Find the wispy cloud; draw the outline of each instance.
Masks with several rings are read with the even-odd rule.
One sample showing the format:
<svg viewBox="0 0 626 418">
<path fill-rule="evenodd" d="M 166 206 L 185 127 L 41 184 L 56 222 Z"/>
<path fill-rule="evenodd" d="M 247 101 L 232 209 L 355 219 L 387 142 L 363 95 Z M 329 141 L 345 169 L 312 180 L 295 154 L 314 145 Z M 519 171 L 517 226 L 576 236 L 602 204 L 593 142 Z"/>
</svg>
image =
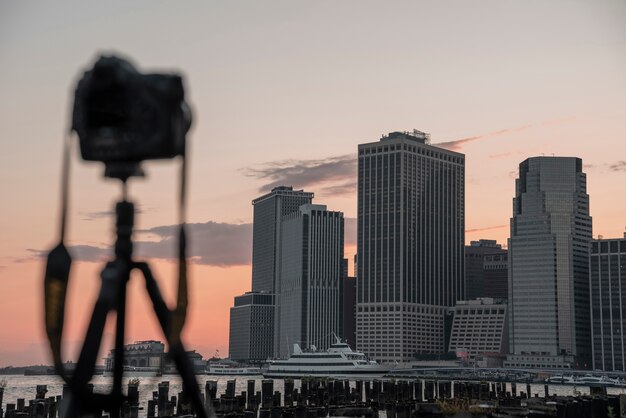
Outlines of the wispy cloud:
<svg viewBox="0 0 626 418">
<path fill-rule="evenodd" d="M 79 212 L 80 217 L 81 215 L 81 220 L 86 221 L 91 221 L 99 219 L 107 218 L 111 217 L 115 215 L 115 212 L 112 210 L 106 210 L 104 211 Z"/>
<path fill-rule="evenodd" d="M 80 212 L 81 220 L 86 221 L 92 221 L 100 219 L 113 217 L 115 214 L 115 210 L 106 210 L 102 211 L 92 211 Z M 146 208 L 138 204 L 135 209 L 135 213 L 140 214 L 150 212 L 152 212 L 152 209 Z"/>
<path fill-rule="evenodd" d="M 467 137 L 456 140 L 438 143 L 434 145 L 454 151 L 458 151 L 462 149 L 465 144 L 472 142 L 494 137 L 506 135 L 512 133 L 524 131 L 534 127 L 545 126 L 549 126 L 573 120 L 576 118 L 574 117 L 565 117 L 567 118 L 562 118 L 539 122 L 540 123 L 522 125 L 517 127 L 501 129 L 483 134 Z M 496 158 L 506 156 L 505 154 L 497 154 L 493 157 L 491 156 L 488 158 Z"/>
<path fill-rule="evenodd" d="M 252 252 L 252 223 L 234 224 L 209 221 L 208 222 L 187 224 L 187 254 L 193 263 L 204 265 L 224 267 L 244 265 L 250 265 Z M 137 259 L 158 259 L 173 260 L 177 257 L 178 233 L 178 225 L 166 225 L 136 231 L 142 239 L 135 240 L 135 255 Z M 68 250 L 74 260 L 86 262 L 101 262 L 113 258 L 113 253 L 111 247 L 92 245 L 68 245 Z M 357 222 L 356 218 L 345 218 L 345 245 L 356 245 L 356 232 Z M 26 250 L 36 257 L 41 258 L 46 256 L 48 251 L 36 249 Z"/>
<path fill-rule="evenodd" d="M 623 171 L 626 172 L 626 161 L 622 160 L 620 161 L 616 161 L 618 162 L 609 165 L 609 169 L 612 171 L 619 172 Z"/>
<path fill-rule="evenodd" d="M 354 180 L 348 181 L 344 183 L 337 184 L 324 187 L 320 190 L 320 194 L 324 196 L 340 196 L 352 194 L 355 194 L 357 190 L 357 183 L 355 178 Z"/>
<path fill-rule="evenodd" d="M 496 159 L 505 158 L 510 156 L 513 154 L 510 152 L 504 152 L 506 153 L 492 154 L 487 157 L 491 159 Z"/>
<path fill-rule="evenodd" d="M 465 233 L 468 234 L 493 230 L 503 229 L 508 227 L 510 225 L 504 224 L 502 225 L 498 225 L 480 228 L 475 228 L 466 230 Z"/>
<path fill-rule="evenodd" d="M 333 196 L 352 193 L 356 190 L 357 160 L 355 154 L 349 154 L 321 159 L 299 160 L 283 160 L 265 163 L 255 167 L 242 169 L 244 175 L 266 181 L 260 189 L 261 192 L 266 192 L 277 186 L 290 185 L 300 188 L 312 188 L 317 187 L 320 193 Z"/>
<path fill-rule="evenodd" d="M 91 245 L 68 245 L 68 249 L 73 260 L 76 260 L 88 262 L 98 262 L 106 260 L 112 257 L 113 253 L 111 248 L 108 248 Z M 28 252 L 36 257 L 42 258 L 47 256 L 49 250 L 31 249 L 27 249 Z M 28 261 L 27 259 L 23 258 L 15 261 L 20 262 Z"/>
<path fill-rule="evenodd" d="M 195 263 L 222 267 L 240 265 L 247 265 L 251 263 L 252 239 L 252 223 L 239 224 L 223 223 L 210 221 L 203 223 L 187 224 L 188 240 L 188 256 L 192 258 Z M 178 240 L 178 224 L 151 228 L 140 232 L 151 234 L 159 238 L 159 241 L 139 241 L 138 246 L 138 255 L 146 257 L 171 259 L 175 258 Z"/>
<path fill-rule="evenodd" d="M 523 131 L 531 128 L 534 125 L 524 125 L 519 127 L 503 129 L 479 135 L 463 138 L 456 140 L 438 143 L 434 145 L 454 151 L 460 151 L 463 147 L 467 143 L 489 138 L 503 135 L 515 132 Z"/>
<path fill-rule="evenodd" d="M 204 223 L 187 224 L 187 254 L 194 263 L 208 265 L 224 267 L 242 265 L 250 265 L 251 259 L 252 224 L 232 224 L 209 221 Z M 178 225 L 166 225 L 138 231 L 145 239 L 147 234 L 158 239 L 153 241 L 146 239 L 135 240 L 135 253 L 138 258 L 173 259 L 177 258 L 178 230 Z M 89 262 L 100 262 L 111 258 L 113 254 L 111 248 L 91 245 L 69 245 L 68 249 L 74 260 Z M 27 251 L 38 257 L 46 257 L 47 251 L 32 249 Z"/>
</svg>

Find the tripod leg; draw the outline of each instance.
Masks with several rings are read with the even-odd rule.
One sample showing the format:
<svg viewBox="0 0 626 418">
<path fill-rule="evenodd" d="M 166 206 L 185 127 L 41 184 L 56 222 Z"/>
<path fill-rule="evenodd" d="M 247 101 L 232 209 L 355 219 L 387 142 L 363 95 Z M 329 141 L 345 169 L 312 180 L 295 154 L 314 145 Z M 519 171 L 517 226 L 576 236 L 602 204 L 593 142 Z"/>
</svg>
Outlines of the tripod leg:
<svg viewBox="0 0 626 418">
<path fill-rule="evenodd" d="M 182 378 L 184 388 L 190 395 L 196 412 L 199 417 L 204 418 L 208 416 L 205 408 L 204 408 L 199 386 L 198 386 L 193 368 L 179 335 L 171 335 L 170 331 L 171 319 L 171 313 L 163 299 L 157 283 L 147 263 L 143 262 L 135 262 L 134 267 L 140 270 L 144 276 L 146 281 L 146 288 L 153 305 L 156 314 L 169 346 L 169 355 L 173 359 Z"/>
<path fill-rule="evenodd" d="M 114 305 L 119 283 L 117 276 L 117 270 L 113 263 L 108 263 L 101 275 L 102 281 L 100 292 L 92 314 L 87 333 L 76 367 L 71 380 L 71 384 L 75 402 L 87 401 L 82 393 L 86 385 L 93 375 L 107 315 Z M 74 406 L 68 406 L 68 412 L 69 416 L 75 416 Z"/>
</svg>

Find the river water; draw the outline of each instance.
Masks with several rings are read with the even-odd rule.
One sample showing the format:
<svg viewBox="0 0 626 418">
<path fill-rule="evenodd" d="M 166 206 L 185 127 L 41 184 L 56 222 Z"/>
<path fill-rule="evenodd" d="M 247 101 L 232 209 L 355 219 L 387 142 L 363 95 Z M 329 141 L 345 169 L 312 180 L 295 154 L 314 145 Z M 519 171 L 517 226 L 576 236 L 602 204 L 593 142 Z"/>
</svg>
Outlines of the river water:
<svg viewBox="0 0 626 418">
<path fill-rule="evenodd" d="M 0 381 L 6 381 L 3 403 L 2 407 L 6 410 L 6 403 L 16 403 L 17 398 L 25 398 L 27 404 L 29 399 L 35 399 L 36 385 L 47 385 L 47 392 L 46 397 L 62 395 L 63 381 L 57 376 L 38 376 L 4 375 L 0 377 Z M 158 377 L 140 377 L 139 396 L 141 406 L 146 407 L 148 399 L 152 399 L 152 392 L 157 390 L 158 384 L 163 381 L 169 381 L 169 396 L 177 396 L 182 389 L 181 379 L 176 375 L 166 375 Z M 255 390 L 260 392 L 262 376 L 218 376 L 197 375 L 197 380 L 203 392 L 207 380 L 218 380 L 217 391 L 218 396 L 225 392 L 227 381 L 236 379 L 236 393 L 238 394 L 247 389 L 247 381 L 251 379 L 256 381 Z M 549 393 L 563 396 L 574 395 L 574 389 L 582 394 L 589 394 L 589 387 L 562 385 L 549 385 Z M 95 376 L 92 380 L 95 392 L 105 393 L 111 389 L 112 377 Z M 544 384 L 531 384 L 531 392 L 533 396 L 537 393 L 540 397 L 544 397 Z M 626 394 L 626 388 L 607 388 L 608 394 Z M 274 390 L 283 393 L 283 379 L 277 379 L 274 383 Z M 526 383 L 517 383 L 517 392 L 526 391 Z M 300 382 L 295 380 L 295 387 L 300 388 Z M 511 391 L 511 384 L 507 383 L 507 390 Z M 350 385 L 354 388 L 354 381 Z"/>
</svg>

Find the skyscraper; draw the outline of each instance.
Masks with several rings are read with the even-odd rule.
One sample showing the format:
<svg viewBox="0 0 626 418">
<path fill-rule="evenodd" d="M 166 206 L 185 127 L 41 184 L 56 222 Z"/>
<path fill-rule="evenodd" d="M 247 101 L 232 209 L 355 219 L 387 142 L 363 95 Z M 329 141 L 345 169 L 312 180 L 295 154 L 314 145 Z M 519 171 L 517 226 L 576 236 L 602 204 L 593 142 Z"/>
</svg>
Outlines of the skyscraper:
<svg viewBox="0 0 626 418">
<path fill-rule="evenodd" d="M 284 216 L 297 211 L 301 205 L 312 203 L 314 194 L 300 190 L 295 191 L 289 186 L 280 186 L 272 189 L 271 192 L 257 198 L 252 201 L 254 208 L 253 231 L 252 280 L 252 291 L 263 291 L 279 293 L 278 284 L 279 286 L 278 274 L 280 265 L 278 244 L 281 231 L 281 221 Z"/>
<path fill-rule="evenodd" d="M 582 171 L 582 162 L 580 158 L 560 157 L 534 157 L 523 161 L 519 167 L 519 177 L 516 181 L 516 195 L 513 201 L 513 216 L 511 220 L 511 237 L 509 241 L 509 284 L 510 352 L 516 355 L 573 356 L 581 368 L 590 358 L 589 289 L 588 267 L 592 222 L 589 212 L 589 197 L 586 190 L 586 175 Z"/>
<path fill-rule="evenodd" d="M 283 217 L 280 241 L 281 263 L 280 267 L 279 322 L 279 345 L 278 354 L 282 359 L 289 356 L 293 344 L 297 343 L 306 348 L 313 346 L 319 349 L 327 349 L 334 341 L 333 333 L 341 337 L 343 333 L 344 221 L 342 212 L 330 211 L 323 205 L 306 204 L 297 211 Z"/>
<path fill-rule="evenodd" d="M 467 299 L 472 300 L 478 298 L 485 298 L 508 299 L 508 273 L 507 250 L 503 249 L 495 240 L 488 240 L 482 239 L 478 241 L 471 241 L 470 246 L 465 246 L 465 290 Z"/>
<path fill-rule="evenodd" d="M 268 346 L 271 353 L 264 358 L 276 355 L 279 325 L 279 287 L 280 253 L 279 248 L 282 218 L 289 213 L 296 212 L 301 205 L 311 203 L 314 194 L 298 190 L 294 191 L 292 187 L 281 186 L 273 188 L 271 192 L 251 201 L 254 207 L 253 224 L 252 275 L 252 292 L 235 297 L 235 305 L 230 312 L 230 326 L 229 349 L 231 357 L 244 361 L 257 361 L 259 355 L 265 355 Z M 265 326 L 270 317 L 272 322 L 271 330 Z"/>
<path fill-rule="evenodd" d="M 593 370 L 616 371 L 626 372 L 626 232 L 623 239 L 600 239 L 592 241 L 590 260 L 591 319 L 592 332 Z"/>
<path fill-rule="evenodd" d="M 430 145 L 428 135 L 418 131 L 410 133 L 394 132 L 382 137 L 379 142 L 360 144 L 358 148 L 358 213 L 357 332 L 357 347 L 372 358 L 383 362 L 408 361 L 417 353 L 444 353 L 444 316 L 446 308 L 464 298 L 464 155 Z"/>
</svg>

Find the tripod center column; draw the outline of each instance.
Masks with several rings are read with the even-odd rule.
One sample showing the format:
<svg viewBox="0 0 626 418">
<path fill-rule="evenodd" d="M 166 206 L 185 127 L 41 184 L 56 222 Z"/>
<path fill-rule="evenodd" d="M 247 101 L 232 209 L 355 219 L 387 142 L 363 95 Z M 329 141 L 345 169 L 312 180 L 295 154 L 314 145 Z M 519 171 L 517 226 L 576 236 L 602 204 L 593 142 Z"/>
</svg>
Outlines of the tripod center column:
<svg viewBox="0 0 626 418">
<path fill-rule="evenodd" d="M 134 204 L 127 201 L 122 201 L 117 203 L 116 208 L 116 226 L 117 238 L 115 246 L 115 252 L 116 256 L 123 259 L 130 260 L 132 255 L 133 245 L 131 240 L 134 223 Z"/>
</svg>

